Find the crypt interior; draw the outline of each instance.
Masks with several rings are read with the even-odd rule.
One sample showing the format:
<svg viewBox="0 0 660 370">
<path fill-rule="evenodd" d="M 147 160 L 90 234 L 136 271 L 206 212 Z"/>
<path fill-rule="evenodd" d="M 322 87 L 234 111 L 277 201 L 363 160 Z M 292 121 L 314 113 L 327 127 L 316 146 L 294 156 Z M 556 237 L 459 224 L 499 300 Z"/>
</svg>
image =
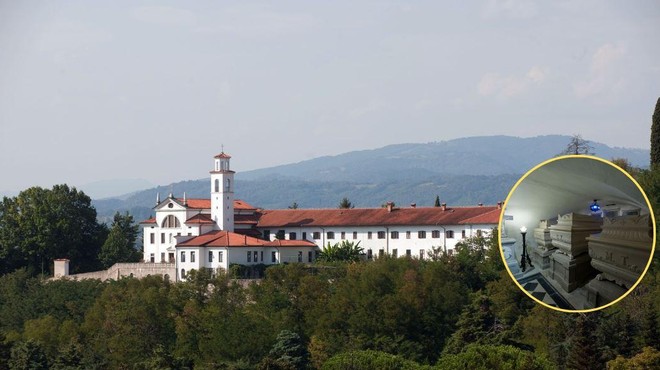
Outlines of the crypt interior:
<svg viewBox="0 0 660 370">
<path fill-rule="evenodd" d="M 618 169 L 607 163 L 587 156 L 581 157 L 566 157 L 549 162 L 530 173 L 522 180 L 506 202 L 502 224 L 502 251 L 507 267 L 523 289 L 539 301 L 551 306 L 567 310 L 580 310 L 597 308 L 612 302 L 630 290 L 644 271 L 651 256 L 654 237 L 649 207 L 641 191 L 631 179 Z"/>
</svg>

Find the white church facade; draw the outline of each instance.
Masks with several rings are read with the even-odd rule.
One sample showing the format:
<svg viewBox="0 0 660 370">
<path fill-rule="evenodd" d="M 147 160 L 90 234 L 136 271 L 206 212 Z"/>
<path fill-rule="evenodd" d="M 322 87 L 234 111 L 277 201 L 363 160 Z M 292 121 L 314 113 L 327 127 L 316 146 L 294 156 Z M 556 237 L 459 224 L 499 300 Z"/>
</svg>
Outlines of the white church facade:
<svg viewBox="0 0 660 370">
<path fill-rule="evenodd" d="M 384 255 L 427 258 L 434 249 L 451 254 L 459 241 L 465 238 L 489 232 L 497 226 L 501 210 L 501 203 L 495 206 L 448 207 L 444 204 L 440 207 L 393 207 L 390 203 L 386 208 L 264 210 L 234 198 L 234 172 L 230 168 L 230 156 L 223 152 L 215 156 L 211 175 L 209 199 L 175 198 L 171 193 L 164 201 L 157 196 L 154 217 L 142 222 L 143 232 L 143 258 L 146 263 L 174 263 L 178 280 L 184 279 L 189 271 L 204 268 L 227 270 L 231 264 L 248 265 L 290 263 L 312 263 L 324 246 L 346 240 L 360 243 L 368 260 Z"/>
</svg>

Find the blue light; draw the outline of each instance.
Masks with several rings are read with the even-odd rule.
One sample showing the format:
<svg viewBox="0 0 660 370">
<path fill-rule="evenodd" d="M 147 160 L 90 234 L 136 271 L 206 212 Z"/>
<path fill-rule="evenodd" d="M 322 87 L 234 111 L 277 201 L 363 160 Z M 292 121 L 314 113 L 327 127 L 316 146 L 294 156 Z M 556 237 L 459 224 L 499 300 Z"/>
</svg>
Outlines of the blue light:
<svg viewBox="0 0 660 370">
<path fill-rule="evenodd" d="M 589 207 L 591 211 L 595 213 L 595 212 L 599 212 L 601 209 L 600 205 L 598 205 L 597 200 L 593 200 L 595 201 Z"/>
</svg>

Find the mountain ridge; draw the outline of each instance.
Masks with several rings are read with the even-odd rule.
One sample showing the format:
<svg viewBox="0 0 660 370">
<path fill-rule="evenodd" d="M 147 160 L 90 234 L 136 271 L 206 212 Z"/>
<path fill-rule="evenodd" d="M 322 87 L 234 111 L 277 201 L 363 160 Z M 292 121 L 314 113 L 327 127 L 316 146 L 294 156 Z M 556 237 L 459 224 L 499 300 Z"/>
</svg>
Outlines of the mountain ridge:
<svg viewBox="0 0 660 370">
<path fill-rule="evenodd" d="M 521 175 L 542 161 L 555 156 L 565 149 L 572 137 L 560 135 L 549 135 L 526 138 L 500 135 L 462 138 L 439 142 L 394 144 L 375 149 L 360 150 L 261 169 L 236 173 L 236 197 L 261 208 L 285 208 L 295 202 L 302 208 L 319 208 L 336 207 L 341 197 L 347 197 L 357 206 L 376 207 L 390 200 L 403 207 L 415 202 L 418 206 L 431 205 L 437 194 L 443 202 L 453 205 L 493 204 L 505 198 L 509 190 Z M 93 200 L 101 220 L 110 219 L 116 211 L 128 211 L 139 220 L 151 215 L 157 191 L 163 196 L 172 191 L 176 197 L 186 192 L 188 197 L 209 197 L 208 177 L 196 180 L 187 180 L 143 190 L 115 198 Z M 649 151 L 643 149 L 613 148 L 601 143 L 590 142 L 596 156 L 608 159 L 624 157 L 634 166 L 645 167 L 649 159 Z"/>
</svg>

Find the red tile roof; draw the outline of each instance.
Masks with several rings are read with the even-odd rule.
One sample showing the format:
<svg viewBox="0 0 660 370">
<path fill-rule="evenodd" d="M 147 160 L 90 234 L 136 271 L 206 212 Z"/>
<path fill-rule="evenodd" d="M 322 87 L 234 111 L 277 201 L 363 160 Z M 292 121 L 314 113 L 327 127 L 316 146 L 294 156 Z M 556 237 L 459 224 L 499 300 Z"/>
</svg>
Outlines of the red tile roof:
<svg viewBox="0 0 660 370">
<path fill-rule="evenodd" d="M 214 224 L 214 222 L 208 214 L 198 214 L 194 216 L 185 221 L 185 224 Z"/>
<path fill-rule="evenodd" d="M 256 225 L 258 222 L 259 215 L 258 214 L 254 214 L 244 215 L 238 214 L 240 215 L 234 215 L 234 223 L 237 224 L 241 224 Z"/>
<path fill-rule="evenodd" d="M 460 224 L 473 224 L 471 225 L 480 224 L 498 224 L 500 216 L 502 209 L 496 207 L 496 209 L 461 221 Z"/>
<path fill-rule="evenodd" d="M 257 227 L 286 227 L 303 226 L 334 227 L 345 226 L 386 226 L 409 225 L 456 225 L 469 223 L 473 224 L 477 223 L 498 224 L 500 210 L 495 206 L 481 206 L 479 207 L 462 207 L 448 208 L 444 211 L 439 207 L 396 208 L 390 212 L 385 208 L 339 209 L 322 209 L 266 210 L 262 211 Z"/>
<path fill-rule="evenodd" d="M 195 246 L 218 247 L 257 247 L 264 246 L 267 242 L 263 240 L 248 236 L 226 231 L 211 231 L 211 232 L 195 237 L 177 245 L 177 247 L 191 247 Z"/>
<path fill-rule="evenodd" d="M 156 224 L 156 218 L 154 217 L 152 217 L 150 218 L 140 222 L 140 224 Z"/>
<path fill-rule="evenodd" d="M 210 209 L 211 207 L 211 200 L 209 199 L 191 198 L 187 198 L 187 204 L 186 206 L 191 209 Z M 175 198 L 176 201 L 182 205 L 184 204 L 183 202 L 183 198 Z"/>
<path fill-rule="evenodd" d="M 231 158 L 231 156 L 223 152 L 221 152 L 221 153 L 213 157 L 216 158 Z"/>
<path fill-rule="evenodd" d="M 276 239 L 274 240 L 266 243 L 265 246 L 282 247 L 316 247 L 316 244 L 310 241 L 304 240 L 282 240 Z"/>
<path fill-rule="evenodd" d="M 187 198 L 187 207 L 191 209 L 211 209 L 211 199 L 193 198 Z M 257 208 L 244 201 L 239 199 L 234 199 L 234 209 L 243 210 L 256 210 Z M 176 198 L 176 201 L 181 204 L 183 204 L 183 198 Z"/>
<path fill-rule="evenodd" d="M 237 210 L 256 210 L 257 208 L 244 201 L 239 199 L 235 199 L 234 202 L 234 209 Z"/>
</svg>

